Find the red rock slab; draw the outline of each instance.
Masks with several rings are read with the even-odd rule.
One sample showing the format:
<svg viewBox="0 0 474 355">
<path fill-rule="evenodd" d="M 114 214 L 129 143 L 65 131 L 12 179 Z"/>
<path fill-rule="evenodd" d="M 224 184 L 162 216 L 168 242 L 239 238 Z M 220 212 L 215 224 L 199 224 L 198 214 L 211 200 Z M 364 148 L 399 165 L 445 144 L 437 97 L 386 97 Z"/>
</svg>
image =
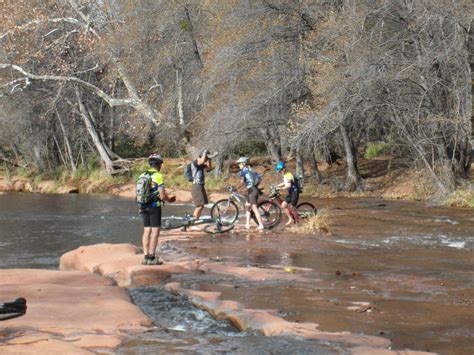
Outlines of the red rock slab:
<svg viewBox="0 0 474 355">
<path fill-rule="evenodd" d="M 0 191 L 5 192 L 3 191 L 8 191 L 10 188 L 10 184 L 5 181 L 2 178 L 0 181 Z"/>
<path fill-rule="evenodd" d="M 112 194 L 127 198 L 135 198 L 136 194 L 136 186 L 134 183 L 130 183 L 111 189 L 111 191 L 110 191 Z"/>
<path fill-rule="evenodd" d="M 384 338 L 366 335 L 352 334 L 348 332 L 324 332 L 317 329 L 318 325 L 313 323 L 301 323 L 289 322 L 275 315 L 268 311 L 247 309 L 240 303 L 232 301 L 222 301 L 218 300 L 220 293 L 216 292 L 204 292 L 200 291 L 186 290 L 180 287 L 179 283 L 171 283 L 166 285 L 166 289 L 170 292 L 186 296 L 195 306 L 205 310 L 217 319 L 225 319 L 231 321 L 239 330 L 247 330 L 249 329 L 261 332 L 264 336 L 270 336 L 287 335 L 300 337 L 306 339 L 312 339 L 339 342 L 351 345 L 364 346 L 370 348 L 386 349 L 389 345 L 390 341 Z"/>
<path fill-rule="evenodd" d="M 112 286 L 115 284 L 113 280 L 80 271 L 60 272 L 50 270 L 30 269 L 0 269 L 0 285 L 15 285 L 22 284 L 26 285 L 37 284 L 53 284 L 67 286 L 82 286 L 86 285 L 91 287 L 108 286 Z"/>
<path fill-rule="evenodd" d="M 20 340 L 25 340 L 25 343 L 13 344 L 9 341 L 5 343 L 0 343 L 0 353 L 5 354 L 75 354 L 79 355 L 84 354 L 93 354 L 94 352 L 83 349 L 68 341 L 64 341 L 59 339 L 49 337 L 39 338 L 24 337 Z"/>
<path fill-rule="evenodd" d="M 181 202 L 188 202 L 192 201 L 192 196 L 190 191 L 168 189 L 167 192 L 168 190 L 169 195 L 175 196 L 176 197 L 176 201 Z"/>
<path fill-rule="evenodd" d="M 26 315 L 0 323 L 4 330 L 15 335 L 0 343 L 0 353 L 58 353 L 89 353 L 86 349 L 113 349 L 119 345 L 125 332 L 145 331 L 152 323 L 147 317 L 131 300 L 125 290 L 112 285 L 112 280 L 85 272 L 23 269 L 0 270 L 0 293 L 2 300 L 10 300 L 20 297 L 26 298 L 28 307 Z"/>
<path fill-rule="evenodd" d="M 129 265 L 135 265 L 140 264 L 141 260 L 140 250 L 135 246 L 131 244 L 113 244 L 103 243 L 91 246 L 82 246 L 61 256 L 60 261 L 60 270 L 77 270 L 100 274 L 99 270 L 102 265 L 119 261 L 125 267 Z"/>
<path fill-rule="evenodd" d="M 121 287 L 135 287 L 159 284 L 163 280 L 172 274 L 188 272 L 192 270 L 196 270 L 201 266 L 203 261 L 199 260 L 186 259 L 174 262 L 166 262 L 162 265 L 141 265 L 143 257 L 138 248 L 130 244 L 97 244 L 99 245 L 84 246 L 80 247 L 61 256 L 60 261 L 60 270 L 79 270 L 86 271 L 108 277 L 112 279 Z"/>
<path fill-rule="evenodd" d="M 230 196 L 229 195 L 228 193 L 224 193 L 214 192 L 209 195 L 209 201 L 211 201 L 215 202 L 222 199 L 226 199 Z"/>
</svg>

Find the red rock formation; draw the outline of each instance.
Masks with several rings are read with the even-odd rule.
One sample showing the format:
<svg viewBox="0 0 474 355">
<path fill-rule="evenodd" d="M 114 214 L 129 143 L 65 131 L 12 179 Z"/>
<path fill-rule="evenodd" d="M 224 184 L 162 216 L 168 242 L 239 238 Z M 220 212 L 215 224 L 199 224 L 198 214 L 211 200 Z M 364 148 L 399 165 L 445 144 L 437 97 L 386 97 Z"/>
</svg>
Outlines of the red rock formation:
<svg viewBox="0 0 474 355">
<path fill-rule="evenodd" d="M 8 332 L 16 336 L 0 342 L 0 353 L 73 353 L 77 354 L 86 353 L 90 350 L 108 348 L 113 349 L 119 345 L 125 332 L 146 330 L 152 322 L 131 301 L 129 296 L 123 289 L 116 287 L 111 279 L 79 271 L 64 271 L 17 269 L 0 270 L 0 292 L 2 299 L 10 300 L 20 296 L 27 299 L 28 310 L 24 316 L 2 322 L 1 327 L 8 327 Z"/>
</svg>

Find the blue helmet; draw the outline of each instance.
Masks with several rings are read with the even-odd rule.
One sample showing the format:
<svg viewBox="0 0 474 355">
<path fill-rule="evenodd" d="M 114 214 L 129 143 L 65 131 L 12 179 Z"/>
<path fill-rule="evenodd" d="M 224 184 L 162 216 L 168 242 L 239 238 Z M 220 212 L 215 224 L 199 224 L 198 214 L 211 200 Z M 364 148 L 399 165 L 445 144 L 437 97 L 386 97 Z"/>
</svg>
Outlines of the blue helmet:
<svg viewBox="0 0 474 355">
<path fill-rule="evenodd" d="M 279 172 L 284 168 L 285 168 L 285 164 L 284 162 L 281 162 L 277 163 L 277 164 L 275 168 L 276 171 Z"/>
</svg>

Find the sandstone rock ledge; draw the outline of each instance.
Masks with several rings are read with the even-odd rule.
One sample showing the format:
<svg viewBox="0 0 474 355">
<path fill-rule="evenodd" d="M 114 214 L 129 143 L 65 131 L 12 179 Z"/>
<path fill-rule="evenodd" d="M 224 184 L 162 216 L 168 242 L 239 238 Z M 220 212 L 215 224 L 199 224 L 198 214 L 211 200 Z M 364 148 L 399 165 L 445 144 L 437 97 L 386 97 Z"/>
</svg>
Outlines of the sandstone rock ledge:
<svg viewBox="0 0 474 355">
<path fill-rule="evenodd" d="M 19 297 L 26 297 L 28 309 L 26 315 L 0 323 L 0 353 L 71 354 L 85 354 L 100 351 L 109 351 L 119 345 L 127 332 L 143 332 L 152 323 L 141 310 L 133 304 L 126 291 L 116 286 L 114 280 L 80 271 L 62 271 L 27 269 L 0 269 L 0 296 L 3 302 Z"/>
<path fill-rule="evenodd" d="M 217 263 L 207 259 L 193 259 L 189 256 L 177 255 L 166 255 L 167 261 L 164 265 L 156 266 L 140 266 L 142 256 L 138 248 L 130 244 L 100 244 L 89 246 L 81 247 L 63 255 L 60 260 L 60 269 L 81 270 L 106 276 L 114 279 L 118 284 L 126 287 L 158 284 L 174 273 L 183 273 L 196 271 L 230 275 L 254 281 L 263 280 L 281 280 L 307 282 L 302 268 L 301 274 L 290 274 L 280 269 L 278 265 L 271 268 L 261 268 L 245 267 L 232 263 Z M 227 300 L 220 300 L 220 292 L 202 292 L 183 289 L 178 283 L 167 283 L 166 288 L 169 292 L 182 295 L 187 298 L 197 307 L 205 310 L 217 319 L 225 319 L 230 321 L 238 328 L 242 330 L 253 330 L 267 336 L 289 335 L 307 339 L 314 339 L 346 344 L 354 354 L 423 354 L 423 352 L 411 351 L 392 351 L 387 349 L 391 342 L 385 338 L 368 335 L 354 334 L 347 332 L 332 333 L 319 330 L 317 324 L 288 322 L 271 311 L 265 310 L 248 309 L 242 304 Z M 170 240 L 176 239 L 180 236 L 169 233 L 161 236 L 165 239 Z"/>
</svg>

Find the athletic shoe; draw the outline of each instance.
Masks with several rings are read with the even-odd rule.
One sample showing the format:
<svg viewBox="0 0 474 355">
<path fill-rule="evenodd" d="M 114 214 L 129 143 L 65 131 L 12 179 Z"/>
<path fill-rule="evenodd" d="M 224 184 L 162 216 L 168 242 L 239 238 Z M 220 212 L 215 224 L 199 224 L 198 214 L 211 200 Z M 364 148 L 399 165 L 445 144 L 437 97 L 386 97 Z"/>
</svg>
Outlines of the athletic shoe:
<svg viewBox="0 0 474 355">
<path fill-rule="evenodd" d="M 259 225 L 257 228 L 257 230 L 264 230 L 264 226 L 263 225 Z"/>
<path fill-rule="evenodd" d="M 143 259 L 141 264 L 143 265 L 147 265 L 149 260 L 149 256 L 147 255 L 145 255 Z"/>
<path fill-rule="evenodd" d="M 148 261 L 147 265 L 162 265 L 163 263 L 163 261 L 157 256 L 150 258 Z"/>
</svg>

